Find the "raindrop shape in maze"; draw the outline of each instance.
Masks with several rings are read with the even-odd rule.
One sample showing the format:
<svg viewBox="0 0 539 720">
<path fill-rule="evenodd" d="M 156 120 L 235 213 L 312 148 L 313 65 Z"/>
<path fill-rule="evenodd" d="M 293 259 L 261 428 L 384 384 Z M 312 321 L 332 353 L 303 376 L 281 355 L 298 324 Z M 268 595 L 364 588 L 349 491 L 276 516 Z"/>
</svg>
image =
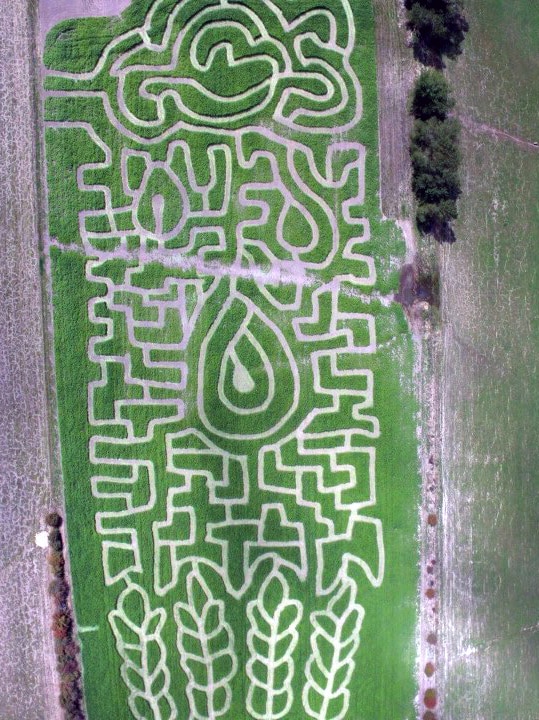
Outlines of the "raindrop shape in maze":
<svg viewBox="0 0 539 720">
<path fill-rule="evenodd" d="M 249 439 L 266 436 L 279 430 L 297 407 L 299 391 L 297 367 L 285 337 L 279 328 L 257 307 L 248 298 L 236 293 L 226 302 L 202 345 L 199 369 L 199 385 L 198 398 L 200 415 L 208 429 L 224 438 Z"/>
</svg>

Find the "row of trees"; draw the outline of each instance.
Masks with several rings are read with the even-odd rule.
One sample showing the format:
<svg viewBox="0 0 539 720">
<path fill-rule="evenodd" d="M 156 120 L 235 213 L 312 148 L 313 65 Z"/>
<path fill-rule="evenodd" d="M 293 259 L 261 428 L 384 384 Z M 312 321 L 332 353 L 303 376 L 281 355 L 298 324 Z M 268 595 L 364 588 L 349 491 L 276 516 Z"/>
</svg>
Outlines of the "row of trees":
<svg viewBox="0 0 539 720">
<path fill-rule="evenodd" d="M 459 145 L 460 125 L 456 119 L 448 116 L 454 104 L 447 81 L 438 70 L 424 70 L 416 82 L 411 100 L 411 111 L 415 118 L 412 131 L 410 149 L 412 168 L 412 187 L 417 203 L 417 212 L 416 217 L 419 228 L 426 232 L 431 232 L 439 241 L 452 242 L 455 238 L 450 222 L 457 217 L 457 201 L 461 191 L 459 175 L 461 156 Z"/>
<path fill-rule="evenodd" d="M 69 601 L 70 589 L 67 581 L 65 569 L 64 547 L 61 529 L 62 523 L 62 517 L 56 512 L 51 512 L 46 517 L 46 522 L 50 529 L 48 535 L 49 552 L 48 561 L 53 578 L 49 586 L 49 593 L 53 599 L 54 607 L 52 623 L 52 630 L 54 638 L 57 667 L 60 683 L 60 703 L 64 711 L 65 720 L 85 720 L 81 682 L 81 675 L 78 658 L 79 648 L 74 638 L 74 625 Z"/>
<path fill-rule="evenodd" d="M 417 203 L 416 220 L 421 231 L 432 233 L 440 242 L 453 242 L 455 238 L 450 222 L 457 217 L 457 201 L 461 191 L 459 174 L 461 159 L 459 144 L 460 136 L 460 123 L 451 114 L 454 104 L 449 85 L 441 70 L 446 56 L 454 60 L 461 52 L 461 46 L 468 28 L 468 24 L 463 14 L 460 0 L 404 0 L 408 13 L 408 27 L 412 31 L 413 45 L 415 57 L 430 68 L 423 71 L 413 87 L 410 108 L 414 121 L 410 143 L 410 151 L 412 167 L 412 187 Z"/>
</svg>

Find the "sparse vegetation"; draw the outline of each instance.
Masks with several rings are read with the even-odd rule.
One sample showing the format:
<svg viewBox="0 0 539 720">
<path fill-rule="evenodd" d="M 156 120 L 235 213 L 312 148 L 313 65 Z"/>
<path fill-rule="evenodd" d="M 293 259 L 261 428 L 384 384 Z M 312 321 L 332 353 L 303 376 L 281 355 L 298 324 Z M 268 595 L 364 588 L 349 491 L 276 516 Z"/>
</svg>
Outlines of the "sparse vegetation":
<svg viewBox="0 0 539 720">
<path fill-rule="evenodd" d="M 65 574 L 65 561 L 62 553 L 57 551 L 51 551 L 48 556 L 48 563 L 50 567 L 52 575 L 56 578 L 64 578 Z"/>
<path fill-rule="evenodd" d="M 59 529 L 54 528 L 49 532 L 48 539 L 49 547 L 54 551 L 59 552 L 63 550 L 63 542 L 61 533 Z"/>
<path fill-rule="evenodd" d="M 59 604 L 63 604 L 67 599 L 69 595 L 69 586 L 65 579 L 55 578 L 49 585 L 48 592 Z"/>
<path fill-rule="evenodd" d="M 455 238 L 450 222 L 457 217 L 457 201 L 461 191 L 459 174 L 461 155 L 459 147 L 460 127 L 458 120 L 448 116 L 454 105 L 448 82 L 440 71 L 429 69 L 422 72 L 415 84 L 411 97 L 410 110 L 415 118 L 411 136 L 410 149 L 412 168 L 412 187 L 417 203 L 416 218 L 418 226 L 423 232 L 430 232 L 441 242 L 453 242 Z"/>
</svg>

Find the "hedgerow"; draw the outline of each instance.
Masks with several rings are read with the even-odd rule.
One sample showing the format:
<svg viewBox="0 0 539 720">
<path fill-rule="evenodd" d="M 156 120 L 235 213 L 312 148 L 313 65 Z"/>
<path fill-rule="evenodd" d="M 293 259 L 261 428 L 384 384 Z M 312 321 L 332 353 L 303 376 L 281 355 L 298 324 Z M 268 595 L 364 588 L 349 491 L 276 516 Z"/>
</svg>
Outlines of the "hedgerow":
<svg viewBox="0 0 539 720">
<path fill-rule="evenodd" d="M 457 201 L 461 193 L 460 178 L 460 170 L 461 154 L 459 145 L 460 137 L 460 124 L 457 119 L 449 115 L 454 106 L 454 102 L 448 82 L 440 70 L 426 68 L 416 80 L 411 96 L 410 111 L 415 118 L 410 139 L 410 155 L 412 167 L 412 189 L 417 203 L 416 218 L 419 229 L 424 232 L 431 232 L 439 242 L 454 242 L 455 236 L 450 222 L 458 217 Z M 440 1 L 431 0 L 428 4 L 438 7 L 444 4 Z M 421 3 L 407 3 L 411 9 Z"/>
<path fill-rule="evenodd" d="M 410 149 L 412 165 L 412 188 L 417 201 L 417 221 L 420 229 L 433 233 L 441 239 L 447 231 L 447 224 L 458 216 L 456 202 L 461 192 L 459 176 L 460 157 L 459 142 L 460 127 L 458 121 L 452 118 L 441 120 L 435 117 L 424 120 L 415 120 L 412 132 Z"/>
<path fill-rule="evenodd" d="M 81 682 L 81 673 L 78 658 L 79 648 L 74 639 L 74 624 L 69 601 L 70 588 L 65 576 L 65 559 L 63 555 L 64 544 L 60 528 L 62 524 L 62 517 L 56 512 L 48 513 L 45 519 L 51 529 L 48 537 L 50 550 L 48 558 L 48 562 L 54 579 L 50 582 L 48 591 L 53 600 L 54 608 L 51 627 L 53 635 L 57 669 L 60 680 L 60 689 L 59 702 L 64 711 L 64 720 L 85 720 L 83 708 L 83 698 Z"/>
</svg>

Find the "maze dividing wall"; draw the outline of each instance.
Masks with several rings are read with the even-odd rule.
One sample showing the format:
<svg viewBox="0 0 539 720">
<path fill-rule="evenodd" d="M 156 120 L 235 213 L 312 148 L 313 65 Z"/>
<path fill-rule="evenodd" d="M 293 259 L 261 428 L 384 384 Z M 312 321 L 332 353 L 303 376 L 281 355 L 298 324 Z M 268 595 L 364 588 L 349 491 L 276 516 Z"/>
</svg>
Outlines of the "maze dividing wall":
<svg viewBox="0 0 539 720">
<path fill-rule="evenodd" d="M 84 665 L 90 720 L 213 718 L 358 720 L 370 685 L 355 672 L 366 614 L 362 595 L 372 596 L 385 580 L 384 527 L 377 505 L 377 447 L 384 429 L 375 407 L 379 323 L 391 344 L 398 322 L 397 311 L 377 290 L 376 238 L 370 235 L 380 222 L 366 203 L 366 149 L 359 139 L 363 112 L 361 78 L 353 64 L 358 21 L 348 0 L 290 2 L 283 0 L 159 0 L 149 7 L 135 2 L 141 22 L 103 43 L 92 67 L 71 69 L 49 39 L 46 111 L 50 243 L 56 306 L 58 375 L 72 372 L 60 320 L 70 293 L 62 269 L 70 256 L 80 288 L 71 297 L 85 345 L 84 430 L 61 432 L 65 473 L 70 442 L 84 445 L 80 482 L 86 501 L 66 488 L 70 541 L 91 515 L 90 554 L 71 552 L 83 652 L 93 633 L 100 636 L 111 687 L 124 687 L 105 712 L 92 696 L 95 648 L 88 651 Z M 85 598 L 76 580 L 85 564 L 100 599 Z M 66 428 L 69 412 L 60 389 L 60 423 Z"/>
</svg>

